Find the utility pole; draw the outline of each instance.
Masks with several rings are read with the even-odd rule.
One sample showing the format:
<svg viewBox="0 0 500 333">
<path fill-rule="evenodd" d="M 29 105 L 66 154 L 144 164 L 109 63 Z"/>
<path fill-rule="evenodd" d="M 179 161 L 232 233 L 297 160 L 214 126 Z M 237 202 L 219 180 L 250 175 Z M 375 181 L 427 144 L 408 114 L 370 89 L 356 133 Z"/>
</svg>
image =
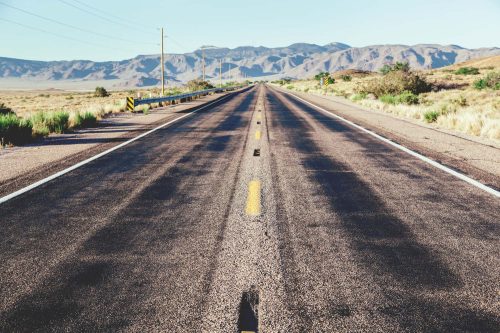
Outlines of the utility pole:
<svg viewBox="0 0 500 333">
<path fill-rule="evenodd" d="M 219 79 L 220 83 L 220 88 L 222 88 L 222 59 L 220 59 L 220 66 L 219 71 L 220 71 L 219 75 L 220 74 L 219 76 L 220 80 Z"/>
<path fill-rule="evenodd" d="M 162 89 L 161 96 L 163 96 L 165 95 L 165 91 L 164 72 L 164 31 L 162 26 L 161 31 L 161 79 Z"/>
</svg>

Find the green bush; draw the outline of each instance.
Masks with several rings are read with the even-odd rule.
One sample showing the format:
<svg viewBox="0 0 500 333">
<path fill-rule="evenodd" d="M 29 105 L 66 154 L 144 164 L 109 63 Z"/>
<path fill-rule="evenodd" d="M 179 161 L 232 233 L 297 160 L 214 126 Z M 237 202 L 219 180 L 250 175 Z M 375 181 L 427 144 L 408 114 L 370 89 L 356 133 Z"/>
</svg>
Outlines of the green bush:
<svg viewBox="0 0 500 333">
<path fill-rule="evenodd" d="M 94 127 L 97 123 L 97 116 L 92 113 L 88 111 L 82 114 L 78 112 L 78 114 L 77 112 L 73 121 L 73 126 L 76 127 L 86 128 L 90 127 Z"/>
<path fill-rule="evenodd" d="M 455 71 L 454 74 L 459 75 L 475 75 L 479 74 L 479 69 L 474 67 L 462 67 Z"/>
<path fill-rule="evenodd" d="M 341 75 L 341 79 L 346 82 L 348 82 L 352 81 L 352 76 L 348 75 Z"/>
<path fill-rule="evenodd" d="M 294 88 L 294 86 L 293 85 L 289 85 L 285 88 L 289 90 L 295 89 Z"/>
<path fill-rule="evenodd" d="M 380 78 L 374 79 L 361 86 L 358 90 L 363 93 L 375 95 L 377 97 L 384 95 L 398 95 L 409 92 L 415 95 L 422 93 L 431 91 L 432 87 L 424 78 L 413 72 L 399 71 L 392 71 Z"/>
<path fill-rule="evenodd" d="M 330 84 L 334 84 L 335 83 L 335 79 L 331 77 L 330 78 L 329 76 L 325 78 L 325 82 L 330 85 Z"/>
<path fill-rule="evenodd" d="M 414 105 L 419 104 L 419 99 L 418 95 L 416 95 L 409 91 L 404 91 L 403 93 L 396 96 L 396 100 L 397 104 L 401 104 Z"/>
<path fill-rule="evenodd" d="M 64 133 L 68 128 L 69 113 L 65 111 L 59 111 L 43 112 L 43 111 L 35 114 L 31 117 L 31 121 L 33 125 L 33 130 L 35 134 L 44 136 L 50 133 Z"/>
<path fill-rule="evenodd" d="M 199 79 L 195 79 L 187 82 L 187 86 L 189 90 L 193 92 L 202 90 L 211 89 L 215 87 L 207 81 L 204 81 Z"/>
<path fill-rule="evenodd" d="M 95 88 L 94 97 L 108 97 L 110 95 L 104 87 L 97 87 Z"/>
<path fill-rule="evenodd" d="M 396 97 L 393 95 L 387 94 L 379 97 L 379 100 L 384 103 L 386 104 L 390 104 L 394 105 L 398 104 L 396 102 Z"/>
<path fill-rule="evenodd" d="M 479 80 L 474 81 L 473 85 L 475 89 L 481 90 L 487 88 L 487 85 L 486 80 L 482 79 L 477 79 Z"/>
<path fill-rule="evenodd" d="M 9 114 L 0 114 L 0 145 L 3 146 L 9 144 L 20 145 L 29 142 L 32 138 L 32 123 L 28 120 L 17 117 L 14 112 Z"/>
<path fill-rule="evenodd" d="M 315 80 L 319 81 L 323 78 L 329 77 L 330 75 L 330 73 L 328 72 L 321 72 L 317 74 L 314 77 Z"/>
<path fill-rule="evenodd" d="M 380 70 L 381 73 L 385 75 L 389 74 L 391 72 L 408 72 L 410 71 L 410 67 L 408 62 L 395 62 L 397 63 L 391 65 L 387 64 L 384 65 Z"/>
<path fill-rule="evenodd" d="M 418 95 L 416 95 L 408 91 L 404 91 L 404 92 L 398 95 L 392 95 L 388 94 L 380 96 L 379 100 L 383 102 L 383 103 L 395 105 L 399 104 L 403 104 L 412 105 L 419 104 L 419 99 Z"/>
<path fill-rule="evenodd" d="M 367 95 L 367 93 L 363 93 L 362 91 L 362 93 L 358 93 L 352 96 L 351 99 L 351 100 L 355 101 L 359 101 L 365 99 L 366 99 Z"/>
<path fill-rule="evenodd" d="M 428 111 L 424 113 L 424 117 L 427 122 L 430 123 L 435 122 L 439 116 L 441 114 L 437 111 Z"/>
<path fill-rule="evenodd" d="M 474 88 L 481 90 L 486 88 L 490 88 L 496 90 L 500 90 L 500 72 L 490 72 L 484 78 L 476 80 L 473 84 Z"/>
</svg>

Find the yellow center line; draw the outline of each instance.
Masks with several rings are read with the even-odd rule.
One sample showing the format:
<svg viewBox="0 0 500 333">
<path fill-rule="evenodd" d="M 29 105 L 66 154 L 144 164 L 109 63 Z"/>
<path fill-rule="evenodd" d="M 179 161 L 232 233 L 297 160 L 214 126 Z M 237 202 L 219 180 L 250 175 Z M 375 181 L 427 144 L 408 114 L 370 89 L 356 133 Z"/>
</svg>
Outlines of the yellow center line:
<svg viewBox="0 0 500 333">
<path fill-rule="evenodd" d="M 261 136 L 261 131 L 259 130 L 258 129 L 255 133 L 255 138 L 256 140 L 260 140 Z"/>
<path fill-rule="evenodd" d="M 259 180 L 252 180 L 249 184 L 248 189 L 248 193 L 246 205 L 246 213 L 247 215 L 256 216 L 260 214 L 261 210 L 261 193 L 260 195 L 261 189 L 261 185 Z"/>
<path fill-rule="evenodd" d="M 261 120 L 261 114 L 257 114 L 257 120 Z"/>
</svg>

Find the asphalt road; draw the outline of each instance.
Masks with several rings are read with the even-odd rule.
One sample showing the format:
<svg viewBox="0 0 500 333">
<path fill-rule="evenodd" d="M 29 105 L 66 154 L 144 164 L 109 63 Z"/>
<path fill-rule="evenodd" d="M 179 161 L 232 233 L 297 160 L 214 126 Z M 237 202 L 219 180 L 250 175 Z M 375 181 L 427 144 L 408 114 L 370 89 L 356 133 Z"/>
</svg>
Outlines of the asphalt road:
<svg viewBox="0 0 500 333">
<path fill-rule="evenodd" d="M 498 332 L 500 327 L 499 199 L 318 111 L 291 96 L 261 85 L 234 95 L 226 101 L 155 132 L 18 197 L 0 205 L 0 332 L 29 332 L 33 331 L 222 332 L 250 331 L 271 332 Z"/>
</svg>

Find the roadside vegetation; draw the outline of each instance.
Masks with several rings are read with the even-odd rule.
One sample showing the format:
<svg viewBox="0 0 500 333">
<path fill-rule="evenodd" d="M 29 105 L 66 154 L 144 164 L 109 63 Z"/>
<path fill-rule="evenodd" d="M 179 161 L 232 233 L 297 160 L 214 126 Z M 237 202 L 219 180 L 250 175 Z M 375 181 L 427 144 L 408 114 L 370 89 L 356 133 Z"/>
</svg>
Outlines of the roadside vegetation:
<svg viewBox="0 0 500 333">
<path fill-rule="evenodd" d="M 41 93 L 36 91 L 8 91 L 0 92 L 0 146 L 19 145 L 28 143 L 34 139 L 54 133 L 63 133 L 80 128 L 95 127 L 100 119 L 114 113 L 124 112 L 126 109 L 125 96 L 135 96 L 139 93 L 145 96 L 159 94 L 159 90 L 132 90 L 109 93 L 102 87 L 97 87 L 94 92 L 75 92 L 69 93 L 64 91 L 54 90 L 45 91 Z M 167 91 L 179 94 L 180 88 Z"/>
<path fill-rule="evenodd" d="M 420 71 L 412 70 L 407 63 L 388 64 L 380 68 L 378 72 L 369 72 L 357 70 L 347 70 L 335 73 L 320 73 L 309 80 L 289 81 L 285 83 L 278 81 L 272 82 L 288 89 L 315 94 L 341 96 L 370 109 L 385 111 L 403 117 L 412 118 L 434 126 L 454 130 L 472 135 L 500 141 L 500 57 L 492 57 L 491 60 L 485 59 L 479 60 L 477 66 L 473 61 L 439 69 Z M 319 79 L 331 76 L 335 83 L 321 86 Z"/>
<path fill-rule="evenodd" d="M 210 82 L 201 80 L 202 79 L 195 79 L 187 82 L 187 87 L 190 92 L 192 92 L 202 90 L 211 89 L 215 88 Z"/>
<path fill-rule="evenodd" d="M 55 133 L 63 133 L 81 128 L 95 127 L 101 119 L 116 113 L 125 112 L 126 108 L 125 98 L 129 96 L 146 98 L 154 96 L 160 96 L 161 90 L 156 87 L 149 89 L 138 89 L 108 92 L 104 87 L 96 87 L 94 92 L 68 92 L 60 90 L 34 91 L 0 91 L 0 146 L 17 145 L 25 144 L 39 137 L 43 137 Z M 213 88 L 214 87 L 209 81 L 194 80 L 182 87 L 168 87 L 165 92 L 166 96 L 182 94 L 187 92 Z M 136 111 L 148 114 L 154 105 L 140 105 Z M 227 82 L 223 86 L 234 86 L 239 82 Z"/>
</svg>

